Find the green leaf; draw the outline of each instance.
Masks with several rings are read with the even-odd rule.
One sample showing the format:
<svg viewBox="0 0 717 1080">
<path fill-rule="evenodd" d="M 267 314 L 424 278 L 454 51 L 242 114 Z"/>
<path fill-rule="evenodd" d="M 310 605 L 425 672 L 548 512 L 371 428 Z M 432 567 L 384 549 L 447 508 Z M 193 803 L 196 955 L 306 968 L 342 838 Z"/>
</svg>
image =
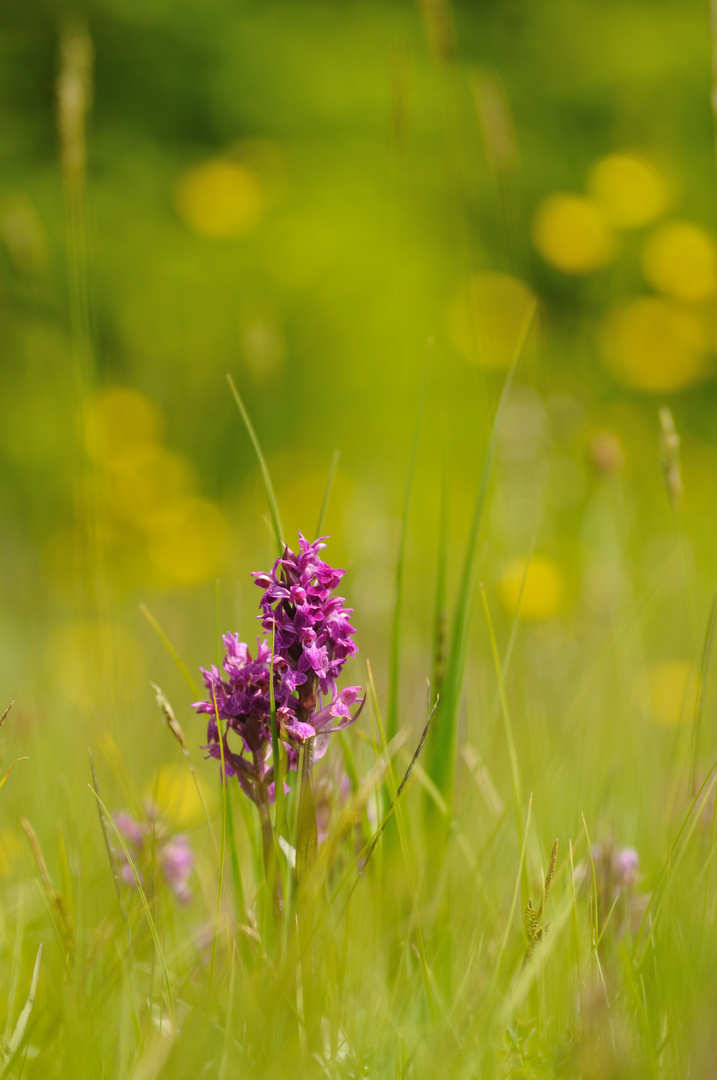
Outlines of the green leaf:
<svg viewBox="0 0 717 1080">
<path fill-rule="evenodd" d="M 34 966 L 30 989 L 27 998 L 6 1048 L 3 1048 L 3 1056 L 2 1073 L 6 1071 L 22 1040 L 34 1005 L 38 984 L 43 945 L 41 943 L 38 949 Z"/>
</svg>

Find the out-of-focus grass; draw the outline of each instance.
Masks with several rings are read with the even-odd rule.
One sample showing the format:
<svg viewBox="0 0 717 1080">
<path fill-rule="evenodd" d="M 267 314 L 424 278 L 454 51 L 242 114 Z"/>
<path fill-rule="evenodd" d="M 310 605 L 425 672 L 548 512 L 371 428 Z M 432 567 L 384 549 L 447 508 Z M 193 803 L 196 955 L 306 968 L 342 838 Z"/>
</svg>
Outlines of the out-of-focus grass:
<svg viewBox="0 0 717 1080">
<path fill-rule="evenodd" d="M 703 10 L 680 3 L 423 4 L 173 3 L 96 0 L 73 25 L 56 5 L 1 5 L 0 356 L 4 408 L 0 434 L 0 689 L 17 703 L 0 731 L 0 774 L 25 755 L 0 791 L 0 1000 L 5 1010 L 2 1044 L 12 1075 L 154 1077 L 272 1075 L 603 1077 L 713 1074 L 715 1000 L 715 728 L 711 640 L 717 464 L 714 393 L 717 274 L 709 32 Z M 230 784 L 224 801 L 182 673 L 138 607 L 144 602 L 189 673 L 216 660 L 217 627 L 254 637 L 257 593 L 247 573 L 273 561 L 277 519 L 224 377 L 231 372 L 265 452 L 288 542 L 322 518 L 345 582 L 362 652 L 348 681 L 374 684 L 365 713 L 316 768 L 313 793 L 322 837 L 303 892 L 278 854 L 288 913 L 276 927 L 254 810 Z M 104 836 L 117 848 L 109 816 L 124 810 L 141 817 L 149 800 L 158 819 L 140 894 L 115 879 Z M 160 845 L 184 832 L 197 855 L 190 904 L 180 908 L 162 880 Z M 428 745 L 363 873 L 357 874 L 426 724 L 426 678 L 442 695 Z M 157 712 L 150 680 L 161 685 L 188 737 L 189 760 Z M 539 310 L 491 436 L 491 421 L 533 300 Z M 529 940 L 522 927 L 528 898 L 539 911 L 554 837 L 559 838 L 555 879 Z M 12 1042 L 43 943 L 36 998 L 18 1049 Z M 659 408 L 670 408 L 680 445 L 660 448 Z M 296 840 L 299 792 L 293 777 L 284 831 Z M 428 338 L 433 340 L 419 434 L 412 450 Z M 635 847 L 640 869 L 627 882 L 615 860 Z M 105 835 L 86 754 L 92 748 Z"/>
</svg>

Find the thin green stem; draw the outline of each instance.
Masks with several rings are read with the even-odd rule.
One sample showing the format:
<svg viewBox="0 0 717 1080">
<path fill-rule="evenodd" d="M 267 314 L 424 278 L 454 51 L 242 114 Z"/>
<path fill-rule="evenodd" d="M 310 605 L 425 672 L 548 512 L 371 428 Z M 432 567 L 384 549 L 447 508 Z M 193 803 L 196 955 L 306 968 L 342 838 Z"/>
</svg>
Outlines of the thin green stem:
<svg viewBox="0 0 717 1080">
<path fill-rule="evenodd" d="M 391 637 L 389 668 L 390 678 L 387 723 L 387 736 L 389 740 L 394 736 L 398 727 L 399 701 L 399 669 L 400 647 L 401 615 L 410 505 L 419 441 L 421 423 L 424 407 L 430 357 L 430 353 L 426 361 L 412 448 L 406 484 L 395 581 L 394 608 Z M 429 350 L 432 346 L 432 340 L 429 344 Z"/>
<path fill-rule="evenodd" d="M 339 460 L 340 454 L 339 449 L 335 449 L 332 456 L 330 467 L 319 516 L 316 529 L 316 538 L 321 536 L 327 509 Z"/>
<path fill-rule="evenodd" d="M 226 378 L 246 428 L 260 464 L 266 490 L 275 538 L 280 554 L 284 552 L 284 546 L 283 538 L 284 534 L 279 512 L 278 505 L 265 458 L 253 426 L 241 397 L 230 374 L 226 374 Z"/>
<path fill-rule="evenodd" d="M 509 753 L 516 809 L 519 843 L 522 847 L 523 836 L 520 810 L 521 796 L 521 784 L 519 766 L 513 733 L 512 724 L 494 630 L 484 589 L 482 584 L 479 585 L 488 627 L 492 654 L 498 682 L 507 745 Z"/>
</svg>

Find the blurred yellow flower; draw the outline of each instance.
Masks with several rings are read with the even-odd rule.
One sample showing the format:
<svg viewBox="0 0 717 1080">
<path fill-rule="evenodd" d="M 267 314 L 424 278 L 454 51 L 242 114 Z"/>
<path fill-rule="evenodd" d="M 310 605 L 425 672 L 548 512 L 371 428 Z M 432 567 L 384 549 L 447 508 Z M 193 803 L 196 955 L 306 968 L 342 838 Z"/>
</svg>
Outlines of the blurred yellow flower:
<svg viewBox="0 0 717 1080">
<path fill-rule="evenodd" d="M 539 205 L 533 217 L 531 231 L 533 242 L 540 255 L 552 266 L 566 274 L 586 274 L 602 268 L 610 262 L 615 250 L 615 237 L 600 207 L 591 199 L 576 195 L 559 193 L 548 197 Z"/>
<path fill-rule="evenodd" d="M 535 299 L 529 287 L 521 280 L 508 274 L 497 272 L 486 272 L 471 277 L 451 304 L 448 313 L 448 328 L 451 339 L 457 350 L 468 359 L 475 360 L 480 366 L 495 369 L 507 369 L 513 361 L 535 306 Z"/>
<path fill-rule="evenodd" d="M 160 575 L 169 585 L 182 585 L 195 584 L 212 579 L 221 571 L 228 553 L 229 531 L 225 517 L 214 503 L 198 497 L 188 497 L 169 504 L 152 515 L 146 522 L 149 555 Z"/>
<path fill-rule="evenodd" d="M 610 225 L 619 229 L 632 229 L 644 226 L 664 212 L 669 202 L 669 191 L 664 177 L 650 162 L 638 156 L 622 153 L 606 155 L 593 166 L 588 181 L 589 190 Z"/>
<path fill-rule="evenodd" d="M 192 229 L 204 236 L 221 239 L 230 239 L 244 236 L 259 222 L 266 205 L 266 195 L 257 174 L 249 168 L 227 159 L 217 158 L 186 170 L 177 180 L 174 190 L 174 202 L 180 217 Z"/>
<path fill-rule="evenodd" d="M 630 300 L 620 305 L 609 315 L 603 330 L 601 346 L 604 363 L 610 373 L 624 385 L 653 392 L 676 390 L 693 384 L 708 374 L 709 334 L 698 314 L 673 302 L 647 296 Z"/>
<path fill-rule="evenodd" d="M 150 516 L 168 503 L 173 502 L 189 493 L 194 485 L 194 475 L 187 461 L 177 454 L 160 445 L 144 445 L 133 448 L 113 460 L 107 471 L 105 490 L 109 509 L 114 516 L 142 527 Z"/>
<path fill-rule="evenodd" d="M 663 726 L 674 726 L 681 723 L 692 722 L 699 684 L 699 673 L 689 661 L 678 659 L 660 661 L 652 666 L 638 679 L 636 690 L 643 710 L 652 720 Z"/>
<path fill-rule="evenodd" d="M 156 805 L 162 816 L 170 820 L 172 824 L 181 827 L 189 827 L 202 821 L 206 817 L 201 801 L 210 815 L 216 810 L 216 800 L 215 793 L 200 776 L 196 774 L 196 784 L 187 764 L 166 764 L 159 767 L 155 772 L 145 791 L 145 796 Z M 197 789 L 198 784 L 201 800 Z"/>
<path fill-rule="evenodd" d="M 678 299 L 689 302 L 699 302 L 717 295 L 717 248 L 713 239 L 707 232 L 697 226 L 688 223 L 674 222 L 659 229 L 647 242 L 643 253 L 642 266 L 646 281 L 659 291 Z"/>
<path fill-rule="evenodd" d="M 97 393 L 90 402 L 87 411 L 87 420 L 89 429 L 88 448 L 93 459 L 104 464 L 134 447 L 150 445 L 160 440 L 163 433 L 163 417 L 158 407 L 149 399 L 138 391 L 125 387 L 110 387 Z"/>
<path fill-rule="evenodd" d="M 49 669 L 57 690 L 76 706 L 85 709 L 106 708 L 108 701 L 128 701 L 143 678 L 144 666 L 143 653 L 135 638 L 123 627 L 105 620 L 70 620 L 55 628 L 48 638 L 45 653 Z"/>
<path fill-rule="evenodd" d="M 520 614 L 523 619 L 536 620 L 548 618 L 558 613 L 562 606 L 565 592 L 564 578 L 556 562 L 545 557 L 533 556 L 529 561 L 527 557 L 518 558 L 508 563 L 501 574 L 498 584 L 499 596 L 506 610 L 514 615 L 520 602 Z"/>
</svg>

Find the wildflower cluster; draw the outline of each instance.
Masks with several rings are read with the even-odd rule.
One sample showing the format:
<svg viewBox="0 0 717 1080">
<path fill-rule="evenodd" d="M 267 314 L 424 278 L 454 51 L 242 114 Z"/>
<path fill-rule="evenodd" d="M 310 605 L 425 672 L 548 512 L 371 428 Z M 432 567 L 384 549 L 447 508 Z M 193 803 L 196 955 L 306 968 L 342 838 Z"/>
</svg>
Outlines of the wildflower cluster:
<svg viewBox="0 0 717 1080">
<path fill-rule="evenodd" d="M 299 746 L 313 738 L 315 760 L 325 754 L 330 733 L 349 727 L 357 718 L 362 704 L 352 713 L 362 689 L 353 685 L 338 691 L 336 681 L 346 661 L 359 650 L 351 638 L 355 631 L 349 620 L 352 610 L 344 607 L 344 598 L 332 595 L 345 571 L 332 568 L 319 557 L 324 537 L 310 543 L 300 534 L 298 555 L 286 548 L 269 573 L 253 573 L 254 582 L 263 590 L 260 619 L 267 638 L 258 637 L 255 657 L 234 633 L 224 635 L 226 679 L 215 666 L 201 673 L 210 698 L 194 704 L 198 712 L 208 714 L 208 754 L 222 762 L 226 777 L 235 776 L 246 795 L 258 804 L 274 798 L 274 773 L 271 758 L 272 695 L 279 737 L 285 749 L 289 769 L 297 769 Z M 229 742 L 230 732 L 240 740 L 233 749 Z"/>
<path fill-rule="evenodd" d="M 116 815 L 115 822 L 126 844 L 141 884 L 154 867 L 158 868 L 167 886 L 181 904 L 190 903 L 192 894 L 188 884 L 194 864 L 194 856 L 187 837 L 183 834 L 171 835 L 166 827 L 158 818 L 156 810 L 150 803 L 146 808 L 147 816 L 145 821 L 137 821 L 125 812 Z M 136 878 L 125 853 L 123 850 L 115 852 L 120 878 L 127 886 L 136 887 Z"/>
<path fill-rule="evenodd" d="M 597 843 L 592 846 L 592 863 L 587 859 L 578 864 L 575 875 L 576 881 L 588 895 L 596 894 L 599 920 L 601 927 L 612 917 L 617 935 L 622 935 L 628 928 L 634 933 L 638 929 L 646 910 L 649 898 L 640 888 L 639 854 L 633 847 L 618 847 L 609 839 L 603 843 Z"/>
</svg>

